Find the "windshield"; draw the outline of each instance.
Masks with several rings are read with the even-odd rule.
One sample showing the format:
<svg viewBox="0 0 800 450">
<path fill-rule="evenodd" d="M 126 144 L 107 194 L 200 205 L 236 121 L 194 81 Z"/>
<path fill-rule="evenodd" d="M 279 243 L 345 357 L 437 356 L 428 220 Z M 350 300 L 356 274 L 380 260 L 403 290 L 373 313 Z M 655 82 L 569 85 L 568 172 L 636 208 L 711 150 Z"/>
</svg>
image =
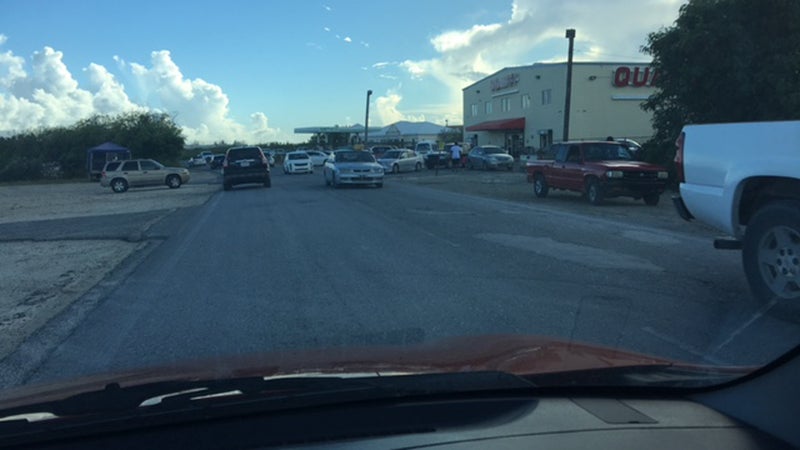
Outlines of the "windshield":
<svg viewBox="0 0 800 450">
<path fill-rule="evenodd" d="M 383 154 L 382 158 L 389 159 L 397 159 L 401 157 L 402 153 L 401 151 L 387 151 L 387 152 Z"/>
<path fill-rule="evenodd" d="M 498 370 L 525 376 L 597 369 L 646 392 L 657 382 L 675 388 L 716 385 L 766 366 L 800 343 L 800 233 L 798 229 L 800 121 L 800 15 L 790 10 L 797 2 L 505 0 L 374 2 L 204 2 L 200 5 L 106 0 L 88 2 L 5 0 L 0 15 L 0 392 L 20 387 L 145 370 L 171 375 L 193 362 L 226 377 L 248 364 L 282 377 L 306 372 L 441 373 Z M 619 368 L 649 364 L 659 368 L 673 364 L 711 371 L 687 383 L 670 378 L 619 375 Z M 428 154 L 454 145 L 462 151 Z M 624 142 L 642 144 L 633 155 Z"/>
<path fill-rule="evenodd" d="M 341 151 L 336 153 L 335 160 L 337 162 L 375 162 L 375 157 L 368 152 L 360 151 Z"/>
<path fill-rule="evenodd" d="M 599 161 L 604 160 L 608 161 L 619 160 L 627 161 L 633 159 L 630 152 L 624 145 L 608 144 L 593 144 L 591 145 L 584 146 L 585 158 L 586 161 Z"/>
</svg>

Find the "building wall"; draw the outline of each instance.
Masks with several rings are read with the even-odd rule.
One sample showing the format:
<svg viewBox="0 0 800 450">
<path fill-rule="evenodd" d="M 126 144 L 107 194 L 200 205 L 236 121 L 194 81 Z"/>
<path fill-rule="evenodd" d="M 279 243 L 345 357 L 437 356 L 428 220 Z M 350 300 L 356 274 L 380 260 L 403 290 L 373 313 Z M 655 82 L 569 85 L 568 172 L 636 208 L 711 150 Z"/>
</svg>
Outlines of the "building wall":
<svg viewBox="0 0 800 450">
<path fill-rule="evenodd" d="M 552 143 L 563 140 L 564 108 L 566 93 L 566 62 L 506 68 L 463 89 L 465 141 L 470 143 L 470 138 L 477 134 L 478 144 L 508 145 L 509 139 L 518 133 L 521 145 L 538 149 L 552 136 Z M 573 63 L 569 140 L 604 139 L 608 136 L 623 137 L 644 141 L 652 136 L 651 114 L 640 109 L 642 102 L 653 93 L 652 81 L 655 75 L 645 63 Z M 483 131 L 467 131 L 468 127 L 489 121 L 520 118 L 525 117 L 525 130 Z M 492 110 L 487 112 L 487 102 Z"/>
</svg>

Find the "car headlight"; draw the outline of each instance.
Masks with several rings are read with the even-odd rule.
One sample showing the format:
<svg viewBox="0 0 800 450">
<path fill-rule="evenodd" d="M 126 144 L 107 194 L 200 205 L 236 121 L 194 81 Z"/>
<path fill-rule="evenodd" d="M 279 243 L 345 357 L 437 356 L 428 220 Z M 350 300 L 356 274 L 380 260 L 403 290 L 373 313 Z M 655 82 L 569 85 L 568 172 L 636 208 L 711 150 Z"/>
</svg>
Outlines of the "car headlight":
<svg viewBox="0 0 800 450">
<path fill-rule="evenodd" d="M 384 172 L 383 168 L 376 168 L 378 167 L 372 169 L 373 174 L 374 173 L 382 173 Z"/>
<path fill-rule="evenodd" d="M 622 171 L 607 171 L 606 173 L 606 177 L 611 178 L 622 178 L 624 175 Z"/>
<path fill-rule="evenodd" d="M 657 175 L 658 179 L 668 179 L 669 176 L 668 172 L 664 171 L 659 171 Z"/>
</svg>

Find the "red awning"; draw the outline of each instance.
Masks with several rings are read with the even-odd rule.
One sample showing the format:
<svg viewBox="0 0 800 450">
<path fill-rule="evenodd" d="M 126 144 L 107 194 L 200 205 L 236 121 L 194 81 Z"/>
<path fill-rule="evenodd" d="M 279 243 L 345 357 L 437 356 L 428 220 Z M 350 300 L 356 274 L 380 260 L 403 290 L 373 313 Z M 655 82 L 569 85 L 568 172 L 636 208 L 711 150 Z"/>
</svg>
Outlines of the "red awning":
<svg viewBox="0 0 800 450">
<path fill-rule="evenodd" d="M 466 131 L 491 131 L 514 130 L 524 130 L 525 126 L 525 117 L 521 118 L 509 119 L 484 122 L 466 127 Z"/>
</svg>

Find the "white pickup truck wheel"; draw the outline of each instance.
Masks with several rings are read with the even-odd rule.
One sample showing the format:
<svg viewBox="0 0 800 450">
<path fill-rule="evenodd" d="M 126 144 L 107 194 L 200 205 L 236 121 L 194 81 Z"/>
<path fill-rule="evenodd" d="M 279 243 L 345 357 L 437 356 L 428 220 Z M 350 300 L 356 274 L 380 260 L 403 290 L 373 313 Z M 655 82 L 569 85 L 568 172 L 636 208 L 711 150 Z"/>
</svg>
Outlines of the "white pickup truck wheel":
<svg viewBox="0 0 800 450">
<path fill-rule="evenodd" d="M 744 268 L 751 289 L 758 300 L 765 302 L 775 299 L 800 301 L 800 201 L 780 201 L 771 203 L 761 208 L 748 223 L 743 244 L 742 256 Z"/>
</svg>

